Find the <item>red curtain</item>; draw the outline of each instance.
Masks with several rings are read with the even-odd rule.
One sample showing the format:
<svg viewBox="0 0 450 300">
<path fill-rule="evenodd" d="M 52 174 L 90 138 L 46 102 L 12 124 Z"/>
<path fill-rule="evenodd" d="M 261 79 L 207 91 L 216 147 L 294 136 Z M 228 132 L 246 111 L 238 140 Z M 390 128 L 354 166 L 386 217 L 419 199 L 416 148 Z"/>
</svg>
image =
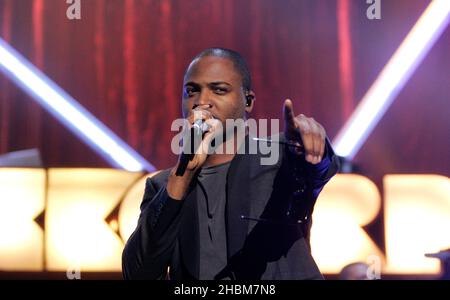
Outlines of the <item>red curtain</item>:
<svg viewBox="0 0 450 300">
<path fill-rule="evenodd" d="M 116 133 L 158 168 L 169 168 L 177 158 L 170 152 L 171 122 L 180 115 L 180 98 L 183 73 L 192 56 L 207 47 L 218 46 L 235 49 L 243 54 L 250 64 L 257 100 L 253 118 L 280 118 L 283 100 L 288 97 L 294 99 L 295 112 L 313 116 L 326 127 L 329 136 L 333 138 L 429 2 L 404 0 L 382 1 L 382 20 L 366 19 L 367 1 L 331 0 L 234 0 L 215 1 L 197 0 L 81 0 L 81 20 L 67 20 L 66 13 L 69 4 L 60 0 L 0 0 L 0 35 Z M 450 78 L 450 33 L 447 29 L 363 147 L 355 160 L 367 174 L 376 178 L 387 173 L 434 173 L 450 175 L 449 140 L 450 117 Z M 92 167 L 109 167 L 106 162 L 5 77 L 0 74 L 0 153 L 35 147 L 40 149 L 47 167 L 85 166 Z"/>
</svg>

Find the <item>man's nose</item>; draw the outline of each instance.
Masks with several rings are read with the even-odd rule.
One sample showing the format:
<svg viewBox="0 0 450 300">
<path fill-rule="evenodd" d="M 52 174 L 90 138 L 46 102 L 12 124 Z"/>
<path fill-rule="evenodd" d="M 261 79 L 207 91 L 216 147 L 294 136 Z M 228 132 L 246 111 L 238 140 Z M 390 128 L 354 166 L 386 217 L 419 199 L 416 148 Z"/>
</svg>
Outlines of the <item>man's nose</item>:
<svg viewBox="0 0 450 300">
<path fill-rule="evenodd" d="M 194 109 L 198 107 L 201 108 L 205 109 L 212 108 L 212 102 L 210 98 L 210 96 L 208 92 L 201 92 L 197 98 L 194 101 L 192 109 Z"/>
</svg>

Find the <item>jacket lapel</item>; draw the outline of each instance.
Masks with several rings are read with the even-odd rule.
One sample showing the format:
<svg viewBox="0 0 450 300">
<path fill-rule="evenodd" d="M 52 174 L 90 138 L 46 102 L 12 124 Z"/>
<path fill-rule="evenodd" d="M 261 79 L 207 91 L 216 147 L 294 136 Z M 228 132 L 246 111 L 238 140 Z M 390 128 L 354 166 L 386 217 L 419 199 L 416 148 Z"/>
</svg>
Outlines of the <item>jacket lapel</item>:
<svg viewBox="0 0 450 300">
<path fill-rule="evenodd" d="M 228 258 L 232 257 L 242 248 L 247 234 L 248 226 L 248 221 L 241 219 L 241 216 L 248 216 L 250 209 L 249 189 L 248 188 L 250 181 L 250 160 L 246 158 L 247 154 L 237 154 L 233 160 L 230 166 L 227 177 L 227 193 L 226 214 L 225 218 L 226 222 L 227 242 L 227 248 Z"/>
<path fill-rule="evenodd" d="M 247 135 L 245 139 L 245 150 L 244 154 L 237 154 L 232 161 L 227 176 L 227 185 L 226 189 L 227 193 L 226 214 L 225 218 L 226 222 L 227 236 L 227 251 L 229 259 L 241 250 L 244 244 L 248 232 L 249 226 L 248 220 L 242 218 L 242 216 L 249 216 L 251 208 L 251 199 L 250 186 L 251 180 L 259 171 L 257 167 L 259 164 L 255 161 L 261 156 L 258 154 L 249 154 L 251 149 L 250 142 L 255 146 L 255 142 Z"/>
<path fill-rule="evenodd" d="M 245 154 L 237 154 L 234 158 L 229 169 L 227 179 L 227 191 L 226 218 L 228 258 L 231 258 L 243 248 L 249 229 L 249 221 L 240 217 L 243 216 L 249 216 L 252 209 L 252 201 L 253 197 L 258 196 L 258 187 L 251 189 L 251 182 L 257 177 L 267 172 L 272 172 L 280 167 L 281 155 L 282 155 L 280 146 L 280 155 L 275 165 L 261 165 L 261 160 L 262 156 L 257 142 L 253 141 L 251 137 L 247 134 L 245 142 L 246 149 Z M 257 149 L 257 154 L 251 154 L 250 149 Z"/>
<path fill-rule="evenodd" d="M 183 213 L 180 230 L 180 241 L 181 255 L 183 262 L 191 276 L 195 278 L 199 278 L 199 231 L 197 201 L 196 188 L 193 188 L 184 201 Z"/>
<path fill-rule="evenodd" d="M 241 216 L 249 216 L 251 208 L 251 199 L 250 186 L 251 180 L 262 173 L 279 167 L 278 165 L 270 166 L 260 166 L 259 161 L 261 157 L 258 149 L 258 154 L 249 154 L 250 143 L 255 143 L 246 135 L 245 145 L 246 149 L 245 154 L 236 154 L 231 163 L 228 171 L 226 187 L 227 197 L 225 216 L 227 239 L 227 250 L 228 258 L 232 257 L 242 249 L 248 232 L 249 226 L 248 220 L 242 219 Z M 200 250 L 198 214 L 196 188 L 192 188 L 185 200 L 184 209 L 180 231 L 180 244 L 182 260 L 189 273 L 197 279 L 199 276 L 199 270 Z"/>
</svg>

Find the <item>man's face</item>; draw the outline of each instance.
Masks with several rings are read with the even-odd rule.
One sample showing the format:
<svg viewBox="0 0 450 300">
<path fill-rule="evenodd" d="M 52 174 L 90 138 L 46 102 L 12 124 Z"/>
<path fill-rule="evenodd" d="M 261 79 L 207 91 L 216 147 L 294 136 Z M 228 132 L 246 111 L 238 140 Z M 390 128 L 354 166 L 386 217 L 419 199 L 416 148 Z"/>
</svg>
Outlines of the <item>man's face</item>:
<svg viewBox="0 0 450 300">
<path fill-rule="evenodd" d="M 250 112 L 251 107 L 245 107 L 245 96 L 242 84 L 242 78 L 235 68 L 233 62 L 227 58 L 211 56 L 207 56 L 194 61 L 190 66 L 184 79 L 183 88 L 183 101 L 182 105 L 183 115 L 186 119 L 191 113 L 192 109 L 196 106 L 201 109 L 208 110 L 213 116 L 224 124 L 226 119 L 234 119 L 245 118 L 245 111 Z"/>
</svg>

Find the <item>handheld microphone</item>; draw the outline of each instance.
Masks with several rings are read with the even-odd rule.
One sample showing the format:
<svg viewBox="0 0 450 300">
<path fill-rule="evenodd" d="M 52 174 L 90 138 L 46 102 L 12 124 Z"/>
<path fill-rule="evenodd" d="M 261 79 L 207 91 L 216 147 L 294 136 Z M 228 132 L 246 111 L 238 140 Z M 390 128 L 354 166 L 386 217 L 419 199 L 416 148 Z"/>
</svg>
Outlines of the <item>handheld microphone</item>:
<svg viewBox="0 0 450 300">
<path fill-rule="evenodd" d="M 183 143 L 183 151 L 181 155 L 179 164 L 175 174 L 178 176 L 183 176 L 188 164 L 193 158 L 196 150 L 200 144 L 202 140 L 204 135 L 210 127 L 201 119 L 197 119 L 193 124 L 191 128 L 187 139 Z"/>
<path fill-rule="evenodd" d="M 202 134 L 202 135 L 207 131 L 209 127 L 202 119 L 198 119 L 193 123 L 192 128 L 195 132 L 195 134 L 199 135 Z"/>
</svg>

